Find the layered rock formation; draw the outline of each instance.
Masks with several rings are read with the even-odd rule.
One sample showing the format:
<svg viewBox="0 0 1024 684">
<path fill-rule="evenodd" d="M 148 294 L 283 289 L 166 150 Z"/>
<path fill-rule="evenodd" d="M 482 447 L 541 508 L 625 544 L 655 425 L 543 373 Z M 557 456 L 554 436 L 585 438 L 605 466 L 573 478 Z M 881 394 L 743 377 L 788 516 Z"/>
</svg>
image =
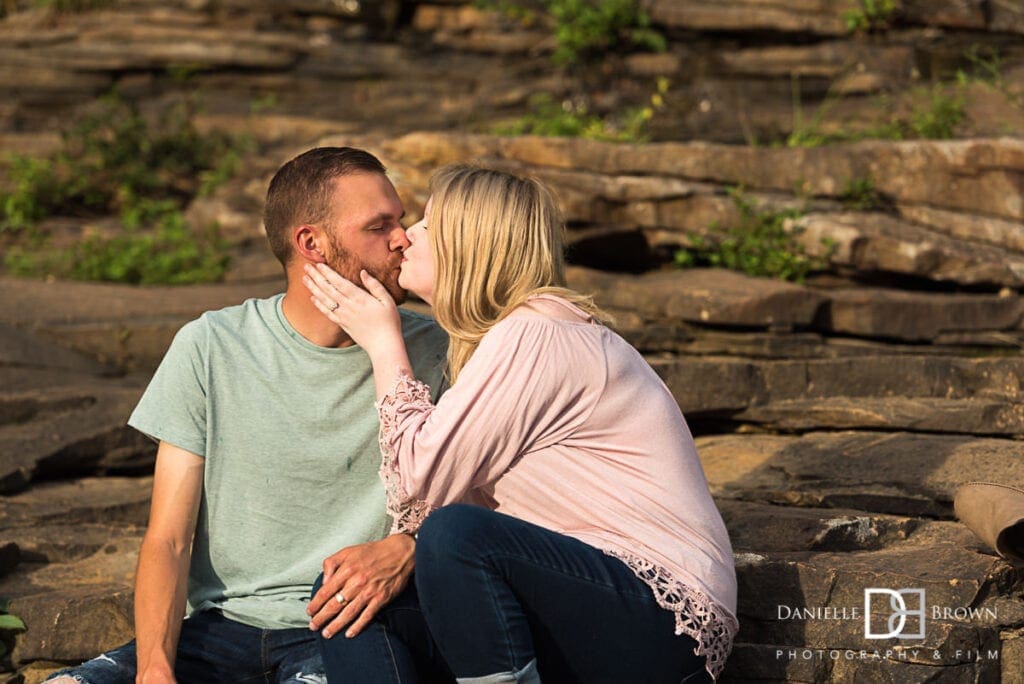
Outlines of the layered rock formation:
<svg viewBox="0 0 1024 684">
<path fill-rule="evenodd" d="M 1024 486 L 1021 341 L 1024 337 L 1024 122 L 1009 109 L 986 105 L 961 130 L 986 135 L 950 141 L 867 141 L 809 148 L 725 144 L 779 138 L 793 131 L 793 75 L 798 76 L 809 113 L 826 92 L 843 91 L 843 121 L 870 121 L 871 97 L 958 67 L 966 47 L 978 40 L 1002 49 L 1008 87 L 1021 87 L 1020 46 L 1024 15 L 1012 2 L 905 2 L 887 31 L 849 34 L 842 17 L 856 2 L 646 1 L 654 23 L 670 38 L 668 53 L 609 58 L 617 86 L 603 90 L 608 108 L 647 98 L 652 77 L 666 74 L 674 81 L 652 130 L 659 142 L 637 145 L 533 137 L 503 138 L 471 132 L 524 111 L 537 89 L 569 95 L 580 86 L 570 73 L 551 70 L 547 34 L 456 2 L 282 3 L 129 2 L 79 16 L 20 11 L 0 23 L 0 131 L 5 149 L 38 152 L 54 148 L 57 121 L 114 83 L 151 107 L 167 95 L 169 67 L 189 66 L 188 86 L 204 92 L 205 125 L 246 128 L 261 142 L 239 176 L 187 210 L 194 221 L 219 220 L 236 250 L 228 283 L 172 289 L 0 279 L 0 595 L 28 626 L 11 653 L 12 681 L 39 681 L 45 673 L 130 638 L 133 564 L 145 522 L 154 448 L 123 423 L 178 326 L 201 312 L 281 290 L 280 269 L 261 245 L 259 206 L 270 173 L 291 155 L 316 144 L 355 144 L 375 151 L 386 162 L 411 216 L 423 210 L 430 173 L 441 164 L 469 159 L 537 175 L 555 188 L 569 220 L 573 286 L 594 293 L 621 333 L 643 352 L 677 398 L 695 433 L 710 485 L 733 537 L 740 587 L 741 634 L 725 674 L 731 681 L 1015 681 L 1024 669 L 1024 578 L 953 519 L 951 497 L 959 483 L 980 479 Z M 824 266 L 800 285 L 710 268 L 674 269 L 671 256 L 700 237 L 713 239 L 741 213 L 730 192 L 737 187 L 759 208 L 794 211 L 785 228 Z M 865 589 L 924 589 L 928 606 L 923 639 L 865 639 Z M 850 186 L 870 188 L 869 207 L 849 202 Z"/>
</svg>

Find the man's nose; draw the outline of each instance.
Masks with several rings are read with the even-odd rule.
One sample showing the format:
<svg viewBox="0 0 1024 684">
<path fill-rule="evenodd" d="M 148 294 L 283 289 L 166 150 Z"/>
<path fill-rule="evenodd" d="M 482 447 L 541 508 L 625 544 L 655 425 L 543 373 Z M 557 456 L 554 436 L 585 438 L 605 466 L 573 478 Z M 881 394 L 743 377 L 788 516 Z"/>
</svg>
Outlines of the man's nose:
<svg viewBox="0 0 1024 684">
<path fill-rule="evenodd" d="M 392 250 L 403 250 L 409 247 L 411 243 L 408 238 L 405 229 L 401 227 L 398 227 L 392 232 L 390 245 Z"/>
</svg>

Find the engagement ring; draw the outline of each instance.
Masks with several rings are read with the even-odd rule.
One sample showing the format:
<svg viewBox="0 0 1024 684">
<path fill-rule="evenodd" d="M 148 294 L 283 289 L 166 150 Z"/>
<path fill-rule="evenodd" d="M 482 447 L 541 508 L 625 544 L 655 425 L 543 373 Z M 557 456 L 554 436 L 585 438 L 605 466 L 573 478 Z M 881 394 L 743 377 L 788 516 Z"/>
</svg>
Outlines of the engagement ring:
<svg viewBox="0 0 1024 684">
<path fill-rule="evenodd" d="M 336 601 L 340 604 L 342 604 L 346 602 L 346 600 L 341 592 L 339 591 L 340 592 L 336 593 L 334 597 Z"/>
<path fill-rule="evenodd" d="M 339 307 L 341 305 L 337 302 L 334 302 L 332 306 L 328 309 L 332 312 L 336 311 Z"/>
</svg>

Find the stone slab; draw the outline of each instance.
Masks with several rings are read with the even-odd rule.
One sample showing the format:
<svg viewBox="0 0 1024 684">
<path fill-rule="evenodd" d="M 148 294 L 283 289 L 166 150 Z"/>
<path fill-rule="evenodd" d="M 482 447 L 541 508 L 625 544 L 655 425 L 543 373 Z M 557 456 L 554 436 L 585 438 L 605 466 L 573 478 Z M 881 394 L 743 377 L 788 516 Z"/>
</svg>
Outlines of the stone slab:
<svg viewBox="0 0 1024 684">
<path fill-rule="evenodd" d="M 819 402 L 826 405 L 833 400 L 855 402 L 862 397 L 872 401 L 893 398 L 894 408 L 901 399 L 956 400 L 972 401 L 1005 405 L 1019 404 L 1024 398 L 1024 361 L 1019 357 L 960 358 L 946 355 L 879 354 L 869 348 L 862 354 L 839 355 L 835 358 L 778 360 L 719 356 L 650 356 L 648 360 L 673 393 L 685 415 L 728 412 L 731 416 L 745 409 L 793 401 Z"/>
<path fill-rule="evenodd" d="M 719 497 L 801 506 L 849 508 L 863 511 L 905 516 L 952 517 L 952 495 L 959 485 L 980 479 L 1020 486 L 1024 484 L 1024 470 L 1020 466 L 1020 442 L 1012 440 L 963 436 L 865 432 L 813 432 L 797 437 L 773 435 L 723 435 L 697 438 L 697 446 L 712 492 Z"/>
<path fill-rule="evenodd" d="M 0 366 L 47 368 L 63 369 L 83 373 L 99 374 L 111 371 L 109 368 L 82 354 L 77 353 L 66 347 L 60 346 L 0 321 Z"/>
<path fill-rule="evenodd" d="M 749 408 L 733 416 L 734 420 L 756 423 L 770 429 L 791 432 L 800 432 L 819 429 L 881 429 L 936 433 L 954 433 L 982 435 L 1024 436 L 1024 404 L 988 399 L 966 399 L 887 397 L 833 397 L 826 399 L 785 400 Z"/>
<path fill-rule="evenodd" d="M 1018 287 L 1024 283 L 1024 257 L 1019 252 L 966 240 L 961 240 L 880 213 L 866 212 L 847 212 L 836 214 L 812 213 L 797 220 L 794 225 L 799 228 L 796 239 L 808 254 L 826 259 L 832 264 L 853 269 L 862 273 L 886 272 L 966 285 L 987 285 Z"/>
<path fill-rule="evenodd" d="M 758 0 L 729 0 L 713 3 L 690 0 L 646 0 L 642 5 L 650 15 L 653 22 L 670 28 L 700 31 L 800 33 L 822 35 L 844 35 L 846 30 L 841 18 L 841 10 L 847 6 L 840 0 L 806 0 L 795 3 L 775 3 Z"/>
<path fill-rule="evenodd" d="M 28 537 L 35 534 L 34 530 L 64 525 L 71 527 L 97 525 L 130 529 L 144 527 L 147 521 L 152 483 L 152 476 L 135 477 L 105 476 L 62 481 L 37 483 L 27 490 L 13 495 L 0 496 L 0 524 L 14 536 L 22 535 Z"/>
<path fill-rule="evenodd" d="M 897 205 L 900 217 L 906 220 L 926 227 L 933 232 L 939 232 L 963 240 L 999 246 L 1016 253 L 1024 253 L 1024 233 L 1020 221 L 999 219 L 989 216 L 965 212 L 946 210 L 926 205 L 911 205 Z"/>
<path fill-rule="evenodd" d="M 266 297 L 284 290 L 283 276 L 267 282 L 230 285 L 219 284 L 141 287 L 129 285 L 62 281 L 42 281 L 0 277 L 0 320 L 24 329 L 71 324 L 139 320 L 158 320 L 169 317 L 191 319 L 206 311 L 240 303 L 249 297 Z"/>
<path fill-rule="evenodd" d="M 750 191 L 793 193 L 795 189 L 812 196 L 839 198 L 852 180 L 870 178 L 875 190 L 898 204 L 925 205 L 947 210 L 969 212 L 1004 220 L 1024 220 L 1024 140 L 1009 137 L 946 141 L 872 141 L 808 148 L 773 148 L 703 143 L 663 143 L 632 145 L 579 139 L 524 136 L 509 138 L 465 134 L 415 133 L 383 143 L 365 139 L 360 142 L 382 150 L 391 158 L 406 158 L 408 163 L 435 166 L 465 159 L 508 160 L 539 167 L 580 170 L 611 175 L 660 175 L 694 182 L 741 186 Z"/>
<path fill-rule="evenodd" d="M 93 403 L 39 416 L 29 422 L 0 427 L 0 493 L 12 493 L 24 489 L 34 479 L 79 476 L 93 473 L 118 472 L 144 472 L 153 466 L 156 446 L 145 437 L 125 425 L 126 420 L 141 394 L 139 390 L 109 388 L 95 392 Z"/>
<path fill-rule="evenodd" d="M 871 338 L 894 339 L 916 342 L 929 342 L 942 333 L 984 330 L 1012 330 L 1019 325 L 1024 314 L 1024 300 L 1017 296 L 929 293 L 866 288 L 852 289 L 830 291 L 828 301 L 820 308 L 816 328 L 834 333 L 854 335 Z"/>
<path fill-rule="evenodd" d="M 904 544 L 872 551 L 808 554 L 746 554 L 736 563 L 740 597 L 739 613 L 745 640 L 753 643 L 790 644 L 816 648 L 860 649 L 865 648 L 921 647 L 922 652 L 910 660 L 925 664 L 955 664 L 969 661 L 965 654 L 983 648 L 998 648 L 1000 625 L 1014 625 L 1021 611 L 1002 611 L 986 597 L 999 582 L 1019 586 L 1022 577 L 1001 560 L 946 541 L 927 545 Z M 925 594 L 924 638 L 911 644 L 894 638 L 865 640 L 868 595 L 866 588 L 920 588 Z M 883 624 L 871 619 L 871 629 L 878 633 Z M 879 613 L 878 597 L 872 599 L 872 613 Z M 933 649 L 939 650 L 939 657 L 934 657 Z"/>
<path fill-rule="evenodd" d="M 88 557 L 98 552 L 113 553 L 125 548 L 138 548 L 145 528 L 135 525 L 118 523 L 114 521 L 99 523 L 68 522 L 20 526 L 9 529 L 5 533 L 17 547 L 21 558 L 30 563 L 68 563 Z M 132 516 L 145 520 L 145 511 Z M 119 515 L 127 517 L 127 511 L 118 511 Z"/>
<path fill-rule="evenodd" d="M 922 522 L 913 518 L 872 514 L 854 510 L 786 507 L 732 499 L 721 498 L 716 502 L 728 529 L 735 553 L 766 554 L 797 551 L 855 551 L 874 550 L 905 540 Z"/>
<path fill-rule="evenodd" d="M 133 638 L 132 615 L 132 587 L 137 551 L 112 554 L 98 554 L 76 564 L 49 565 L 31 569 L 24 565 L 19 570 L 0 581 L 0 593 L 10 597 L 9 610 L 23 619 L 28 630 L 18 637 L 12 655 L 13 663 L 22 664 L 38 660 L 81 662 Z"/>
<path fill-rule="evenodd" d="M 631 310 L 647 316 L 713 325 L 787 329 L 799 325 L 807 325 L 814 319 L 824 298 L 816 292 L 783 281 L 753 278 L 721 269 L 690 269 L 655 272 L 641 276 L 611 276 L 600 272 L 571 268 L 568 277 L 570 286 L 594 294 L 599 305 Z"/>
</svg>

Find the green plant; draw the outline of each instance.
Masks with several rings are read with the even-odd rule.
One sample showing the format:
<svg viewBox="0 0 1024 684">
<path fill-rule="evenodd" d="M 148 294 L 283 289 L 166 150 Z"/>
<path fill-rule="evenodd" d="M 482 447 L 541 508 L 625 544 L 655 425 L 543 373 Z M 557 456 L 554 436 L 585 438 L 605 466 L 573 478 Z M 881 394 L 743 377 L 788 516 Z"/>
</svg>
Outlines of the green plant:
<svg viewBox="0 0 1024 684">
<path fill-rule="evenodd" d="M 869 211 L 882 209 L 887 205 L 884 197 L 876 190 L 872 177 L 850 178 L 839 193 L 838 198 L 846 208 L 862 211 Z"/>
<path fill-rule="evenodd" d="M 647 140 L 646 127 L 657 111 L 664 106 L 664 96 L 669 86 L 669 79 L 659 78 L 656 87 L 647 104 L 627 109 L 617 117 L 604 119 L 589 112 L 586 106 L 568 101 L 558 103 L 549 94 L 543 93 L 531 98 L 531 112 L 511 123 L 494 127 L 491 132 L 500 135 L 539 135 L 557 137 L 576 137 L 615 142 L 642 142 Z"/>
<path fill-rule="evenodd" d="M 162 215 L 154 231 L 143 233 L 129 232 L 111 237 L 90 236 L 68 248 L 60 250 L 16 247 L 9 250 L 5 258 L 5 265 L 10 273 L 17 276 L 37 276 L 42 275 L 79 280 L 120 282 L 143 285 L 200 283 L 221 280 L 229 262 L 215 223 L 202 230 L 192 230 L 177 210 Z"/>
<path fill-rule="evenodd" d="M 0 195 L 0 230 L 13 231 L 25 229 L 46 216 L 57 215 L 88 216 L 115 213 L 130 217 L 141 213 L 133 205 L 139 202 L 167 200 L 180 204 L 200 190 L 222 181 L 237 167 L 240 142 L 224 133 L 200 134 L 193 124 L 195 101 L 184 101 L 163 112 L 155 123 L 148 122 L 134 105 L 113 93 L 104 97 L 98 110 L 84 117 L 63 134 L 63 148 L 49 160 L 15 156 L 9 160 L 9 189 Z"/>
<path fill-rule="evenodd" d="M 897 0 L 858 0 L 858 7 L 843 12 L 842 17 L 847 30 L 851 32 L 877 30 L 886 28 L 890 25 L 897 8 Z"/>
<path fill-rule="evenodd" d="M 529 134 L 559 137 L 579 137 L 596 138 L 603 135 L 604 125 L 600 117 L 590 114 L 584 105 L 576 105 L 569 101 L 558 103 L 548 93 L 541 93 L 530 98 L 531 112 L 511 123 L 497 126 L 492 130 L 495 134 L 511 136 Z"/>
<path fill-rule="evenodd" d="M 1016 87 L 1007 81 L 1003 73 L 1003 59 L 998 50 L 990 49 L 986 50 L 975 43 L 965 51 L 964 56 L 971 66 L 968 73 L 963 70 L 957 71 L 957 81 L 962 86 L 966 86 L 972 83 L 983 83 L 1001 93 L 1008 102 L 1019 109 L 1024 109 L 1024 88 Z"/>
<path fill-rule="evenodd" d="M 277 93 L 267 93 L 265 95 L 251 99 L 249 103 L 249 109 L 251 114 L 258 114 L 278 107 L 280 103 Z"/>
<path fill-rule="evenodd" d="M 60 13 L 78 13 L 107 7 L 113 4 L 113 0 L 36 0 L 37 5 L 43 7 L 49 7 L 52 11 Z"/>
<path fill-rule="evenodd" d="M 757 277 L 772 277 L 802 282 L 810 272 L 826 268 L 828 259 L 810 256 L 795 239 L 794 221 L 804 215 L 805 211 L 797 208 L 780 210 L 762 209 L 745 197 L 741 189 L 730 189 L 729 194 L 739 212 L 739 222 L 724 229 L 716 222 L 710 226 L 711 232 L 719 234 L 715 239 L 696 235 L 690 237 L 690 246 L 677 251 L 674 257 L 675 264 L 680 267 L 707 265 L 735 270 Z"/>
<path fill-rule="evenodd" d="M 240 168 L 242 159 L 240 149 L 228 149 L 212 168 L 200 172 L 198 194 L 204 196 L 210 195 L 218 187 L 234 176 Z M 249 147 L 247 142 L 244 147 Z"/>
<path fill-rule="evenodd" d="M 62 189 L 53 169 L 54 163 L 50 160 L 33 158 L 20 155 L 8 155 L 7 162 L 10 191 L 0 195 L 0 232 L 19 232 L 28 230 L 39 220 L 47 215 L 53 207 L 59 204 L 63 195 Z"/>
<path fill-rule="evenodd" d="M 480 6 L 498 10 L 516 20 L 532 23 L 539 14 L 548 16 L 553 27 L 556 48 L 552 56 L 554 62 L 561 65 L 572 64 L 600 55 L 610 50 L 629 49 L 641 49 L 662 52 L 667 48 L 664 36 L 652 28 L 649 16 L 633 0 L 477 0 Z"/>
<path fill-rule="evenodd" d="M 180 210 L 195 194 L 208 193 L 236 173 L 248 142 L 222 133 L 200 133 L 193 122 L 197 104 L 195 98 L 187 98 L 154 117 L 145 118 L 134 104 L 113 93 L 105 97 L 96 110 L 81 118 L 64 134 L 62 149 L 47 160 L 14 155 L 8 162 L 6 187 L 0 189 L 0 233 L 8 244 L 5 265 L 10 273 L 25 276 L 49 274 L 78 279 L 111 280 L 146 284 L 161 283 L 203 282 L 220 278 L 228 262 L 215 227 L 197 231 L 186 226 Z M 113 214 L 119 216 L 123 234 L 103 237 L 89 236 L 69 248 L 57 249 L 47 246 L 45 234 L 36 227 L 41 219 L 55 215 L 90 217 Z"/>
<path fill-rule="evenodd" d="M 892 112 L 888 120 L 862 130 L 851 130 L 840 128 L 826 131 L 822 121 L 837 100 L 830 93 L 818 107 L 809 121 L 804 121 L 798 94 L 794 95 L 794 126 L 784 145 L 790 147 L 810 147 L 869 139 L 888 140 L 921 139 L 948 139 L 953 137 L 957 126 L 966 116 L 966 100 L 964 84 L 960 82 L 956 84 L 936 83 L 930 89 L 918 88 L 911 95 L 913 101 L 909 113 L 902 116 Z M 880 106 L 893 109 L 888 99 L 883 99 Z"/>
<path fill-rule="evenodd" d="M 925 105 L 915 105 L 906 124 L 913 136 L 922 139 L 949 139 L 953 137 L 957 125 L 964 119 L 966 103 L 962 85 L 958 85 L 952 95 L 947 93 L 941 84 L 936 84 L 926 94 L 927 100 Z"/>
<path fill-rule="evenodd" d="M 26 631 L 26 627 L 23 621 L 18 617 L 8 612 L 6 600 L 0 600 L 0 658 L 6 659 L 12 648 L 15 636 Z"/>
</svg>

